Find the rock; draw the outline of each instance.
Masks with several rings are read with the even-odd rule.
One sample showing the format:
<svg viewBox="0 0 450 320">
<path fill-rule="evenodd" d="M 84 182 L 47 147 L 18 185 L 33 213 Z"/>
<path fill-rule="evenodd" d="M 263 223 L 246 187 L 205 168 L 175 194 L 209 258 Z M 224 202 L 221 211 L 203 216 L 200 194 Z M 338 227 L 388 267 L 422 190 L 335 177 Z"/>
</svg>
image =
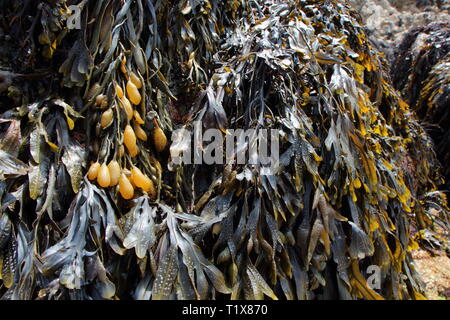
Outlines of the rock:
<svg viewBox="0 0 450 320">
<path fill-rule="evenodd" d="M 368 32 L 373 38 L 377 38 L 379 41 L 383 42 L 383 46 L 380 47 L 387 55 L 390 60 L 394 57 L 391 48 L 396 46 L 407 32 L 414 28 L 428 24 L 437 21 L 450 21 L 450 0 L 353 0 L 349 0 L 350 3 L 360 14 L 367 26 Z"/>
</svg>

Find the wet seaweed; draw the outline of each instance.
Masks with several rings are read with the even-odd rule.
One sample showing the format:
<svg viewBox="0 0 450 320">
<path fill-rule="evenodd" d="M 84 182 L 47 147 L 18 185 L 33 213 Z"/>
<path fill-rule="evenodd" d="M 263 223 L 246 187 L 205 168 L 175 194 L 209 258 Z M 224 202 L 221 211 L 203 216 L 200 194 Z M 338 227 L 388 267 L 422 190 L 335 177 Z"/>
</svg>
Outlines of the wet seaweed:
<svg viewBox="0 0 450 320">
<path fill-rule="evenodd" d="M 7 1 L 0 22 L 4 44 L 0 59 L 0 123 L 3 134 L 0 157 L 0 220 L 2 299 L 238 299 L 421 299 L 423 292 L 409 253 L 433 221 L 430 206 L 447 215 L 445 195 L 437 191 L 439 173 L 430 138 L 389 81 L 383 57 L 370 46 L 361 23 L 345 3 L 334 1 L 183 1 L 145 0 L 61 1 L 46 2 Z M 280 132 L 281 169 L 274 175 L 263 175 L 259 166 L 244 164 L 172 164 L 171 155 L 186 151 L 186 143 L 170 143 L 173 130 L 194 128 L 199 122 L 203 129 L 219 128 L 225 137 L 230 129 L 269 128 Z M 365 279 L 368 265 L 381 267 L 381 289 L 372 289 Z M 76 5 L 80 14 L 80 29 L 68 29 L 69 5 Z M 411 234 L 409 227 L 414 222 L 421 232 Z"/>
</svg>

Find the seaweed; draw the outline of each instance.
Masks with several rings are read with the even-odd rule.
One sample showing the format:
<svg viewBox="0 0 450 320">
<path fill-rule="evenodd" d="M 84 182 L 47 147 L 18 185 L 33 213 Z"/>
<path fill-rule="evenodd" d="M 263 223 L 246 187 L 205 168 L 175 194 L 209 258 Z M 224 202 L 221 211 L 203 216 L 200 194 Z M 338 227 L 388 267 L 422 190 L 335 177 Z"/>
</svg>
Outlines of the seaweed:
<svg viewBox="0 0 450 320">
<path fill-rule="evenodd" d="M 437 158 L 441 162 L 446 183 L 442 180 L 437 186 L 448 194 L 450 186 L 448 182 L 450 177 L 450 169 L 448 165 L 450 158 L 449 146 L 450 142 L 449 112 L 448 107 L 450 102 L 449 89 L 450 59 L 450 27 L 449 23 L 441 22 L 417 28 L 406 34 L 402 42 L 397 48 L 396 59 L 393 63 L 391 72 L 394 85 L 402 94 L 415 112 L 432 139 Z M 428 240 L 429 247 L 434 247 L 445 239 L 436 239 L 436 233 L 427 233 L 424 238 Z M 440 210 L 434 207 L 435 212 L 444 221 L 439 221 L 437 227 L 445 231 L 446 216 L 441 216 Z"/>
<path fill-rule="evenodd" d="M 448 215 L 444 194 L 437 191 L 439 167 L 426 132 L 390 82 L 385 61 L 368 41 L 362 24 L 345 3 L 334 1 L 247 1 L 185 0 L 175 3 L 163 0 L 128 0 L 28 2 L 7 0 L 0 19 L 6 51 L 0 54 L 0 123 L 3 134 L 0 157 L 0 227 L 2 299 L 303 299 L 421 299 L 423 291 L 409 252 L 419 246 L 417 241 L 433 222 L 430 206 Z M 218 129 L 226 140 L 234 129 L 270 129 L 280 133 L 280 170 L 265 175 L 260 165 L 227 162 L 223 164 L 175 163 L 173 155 L 186 152 L 190 146 L 186 139 L 170 139 L 172 133 L 197 128 Z M 374 290 L 365 279 L 369 265 L 380 266 L 381 287 Z M 80 29 L 69 28 L 72 4 L 78 6 Z M 420 231 L 413 235 L 408 227 L 415 222 Z M 250 143 L 242 144 L 245 153 L 251 149 Z M 202 141 L 194 141 L 203 149 L 208 146 Z M 46 72 L 34 72 L 38 66 Z"/>
</svg>

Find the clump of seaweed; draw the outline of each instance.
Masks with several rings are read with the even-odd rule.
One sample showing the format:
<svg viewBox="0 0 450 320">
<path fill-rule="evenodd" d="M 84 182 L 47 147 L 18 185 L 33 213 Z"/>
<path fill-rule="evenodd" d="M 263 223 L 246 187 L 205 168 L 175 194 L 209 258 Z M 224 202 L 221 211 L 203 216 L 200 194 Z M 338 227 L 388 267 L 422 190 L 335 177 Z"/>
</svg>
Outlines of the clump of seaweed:
<svg viewBox="0 0 450 320">
<path fill-rule="evenodd" d="M 444 212 L 443 195 L 436 191 L 438 166 L 428 136 L 388 80 L 383 59 L 369 44 L 361 24 L 342 2 L 334 1 L 206 1 L 124 0 L 31 2 L 6 0 L 0 21 L 5 51 L 0 54 L 0 87 L 0 123 L 3 135 L 0 153 L 0 230 L 2 299 L 213 299 L 219 297 L 237 299 L 422 299 L 422 289 L 408 252 L 419 245 L 408 228 L 414 220 L 422 232 L 431 224 L 430 201 Z M 228 129 L 270 128 L 280 133 L 280 169 L 274 175 L 263 175 L 257 166 L 242 164 L 172 164 L 171 155 L 184 152 L 190 147 L 183 141 L 171 144 L 169 138 L 175 129 L 191 128 L 200 122 L 202 129 L 219 128 L 225 137 Z M 381 286 L 378 291 L 366 284 L 366 269 L 373 264 L 381 269 Z M 70 5 L 77 5 L 81 29 L 69 29 Z M 35 72 L 37 65 L 45 71 Z"/>
<path fill-rule="evenodd" d="M 396 57 L 391 72 L 394 85 L 400 91 L 417 115 L 433 140 L 438 160 L 442 163 L 446 183 L 442 182 L 437 184 L 448 194 L 450 177 L 450 168 L 448 164 L 450 160 L 450 114 L 448 106 L 450 105 L 450 23 L 440 22 L 417 28 L 407 34 L 397 49 Z M 439 222 L 441 230 L 447 230 L 448 222 L 445 213 Z M 434 234 L 427 233 L 428 237 L 432 239 L 430 243 L 434 248 L 437 242 Z M 434 208 L 438 213 L 442 213 L 438 208 Z"/>
</svg>

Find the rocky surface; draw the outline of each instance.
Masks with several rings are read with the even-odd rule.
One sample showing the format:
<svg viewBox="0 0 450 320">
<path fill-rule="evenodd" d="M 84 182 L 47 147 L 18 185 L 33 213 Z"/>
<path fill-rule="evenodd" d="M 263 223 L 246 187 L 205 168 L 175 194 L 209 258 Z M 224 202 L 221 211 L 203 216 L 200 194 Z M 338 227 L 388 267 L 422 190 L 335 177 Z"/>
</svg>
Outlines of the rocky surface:
<svg viewBox="0 0 450 320">
<path fill-rule="evenodd" d="M 368 31 L 380 49 L 384 51 L 392 58 L 392 48 L 396 46 L 402 39 L 406 32 L 413 28 L 425 25 L 437 21 L 450 21 L 450 0 L 348 0 L 361 15 L 367 26 Z"/>
<path fill-rule="evenodd" d="M 450 299 L 450 259 L 443 252 L 439 251 L 431 252 L 420 249 L 412 253 L 416 268 L 420 275 L 425 285 L 425 293 L 428 299 L 437 300 L 443 300 Z"/>
</svg>

